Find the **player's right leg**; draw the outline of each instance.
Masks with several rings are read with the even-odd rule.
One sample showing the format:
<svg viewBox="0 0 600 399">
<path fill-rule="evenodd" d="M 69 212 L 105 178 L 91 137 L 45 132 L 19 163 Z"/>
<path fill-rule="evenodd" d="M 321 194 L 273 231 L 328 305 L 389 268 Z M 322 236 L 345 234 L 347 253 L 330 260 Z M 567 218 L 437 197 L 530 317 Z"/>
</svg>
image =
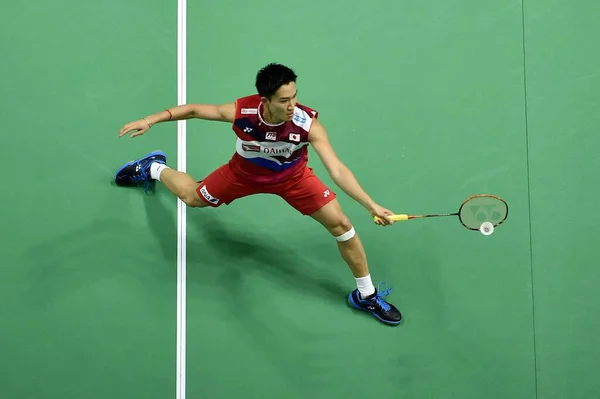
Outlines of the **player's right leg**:
<svg viewBox="0 0 600 399">
<path fill-rule="evenodd" d="M 167 157 L 162 151 L 155 151 L 138 160 L 128 162 L 119 169 L 115 175 L 115 182 L 121 186 L 131 186 L 143 182 L 146 190 L 157 181 L 163 183 L 167 189 L 179 198 L 190 207 L 217 207 L 223 204 L 228 204 L 239 198 L 259 192 L 254 187 L 241 180 L 231 172 L 227 163 L 211 173 L 198 183 L 190 175 L 173 169 L 167 166 Z"/>
<path fill-rule="evenodd" d="M 171 192 L 182 200 L 188 207 L 205 207 L 209 204 L 201 199 L 197 191 L 199 183 L 195 181 L 192 177 L 185 173 L 166 167 L 160 167 L 159 165 L 155 178 L 165 185 Z"/>
<path fill-rule="evenodd" d="M 128 162 L 119 169 L 115 175 L 115 181 L 117 185 L 124 186 L 132 186 L 142 182 L 145 184 L 145 190 L 152 186 L 157 180 L 163 183 L 165 187 L 189 206 L 194 207 L 203 207 L 209 205 L 201 200 L 196 192 L 196 188 L 198 184 L 192 177 L 185 173 L 174 170 L 167 166 L 167 156 L 161 151 L 155 151 L 140 159 Z"/>
</svg>

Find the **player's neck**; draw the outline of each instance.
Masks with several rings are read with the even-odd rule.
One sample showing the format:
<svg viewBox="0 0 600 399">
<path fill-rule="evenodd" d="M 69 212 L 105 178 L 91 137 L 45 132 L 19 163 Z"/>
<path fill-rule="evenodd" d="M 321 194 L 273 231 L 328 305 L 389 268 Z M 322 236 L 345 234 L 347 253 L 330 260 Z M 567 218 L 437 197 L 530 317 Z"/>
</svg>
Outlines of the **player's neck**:
<svg viewBox="0 0 600 399">
<path fill-rule="evenodd" d="M 283 120 L 279 120 L 273 117 L 266 107 L 263 106 L 261 115 L 264 121 L 270 124 L 275 125 L 279 124 L 283 122 Z"/>
</svg>

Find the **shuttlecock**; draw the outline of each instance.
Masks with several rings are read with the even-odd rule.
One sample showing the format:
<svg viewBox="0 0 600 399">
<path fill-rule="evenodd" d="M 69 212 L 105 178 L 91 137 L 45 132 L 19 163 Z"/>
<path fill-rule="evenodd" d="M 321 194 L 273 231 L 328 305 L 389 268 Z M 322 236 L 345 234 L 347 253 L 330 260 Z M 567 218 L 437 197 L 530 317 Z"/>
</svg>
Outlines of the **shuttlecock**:
<svg viewBox="0 0 600 399">
<path fill-rule="evenodd" d="M 481 233 L 485 235 L 491 235 L 494 231 L 494 227 L 492 223 L 489 222 L 485 222 L 481 224 L 480 229 Z"/>
</svg>

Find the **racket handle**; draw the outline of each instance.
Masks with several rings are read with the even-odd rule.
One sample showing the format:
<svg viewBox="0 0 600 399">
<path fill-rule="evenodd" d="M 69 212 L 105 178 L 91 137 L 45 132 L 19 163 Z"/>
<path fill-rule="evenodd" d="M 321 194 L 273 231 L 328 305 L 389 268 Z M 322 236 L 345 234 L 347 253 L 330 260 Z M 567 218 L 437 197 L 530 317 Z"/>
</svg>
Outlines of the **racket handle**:
<svg viewBox="0 0 600 399">
<path fill-rule="evenodd" d="M 390 215 L 389 218 L 393 221 L 404 221 L 409 219 L 409 216 L 406 214 L 397 214 L 393 215 Z M 380 220 L 382 219 L 374 215 L 374 220 L 375 222 Z"/>
</svg>

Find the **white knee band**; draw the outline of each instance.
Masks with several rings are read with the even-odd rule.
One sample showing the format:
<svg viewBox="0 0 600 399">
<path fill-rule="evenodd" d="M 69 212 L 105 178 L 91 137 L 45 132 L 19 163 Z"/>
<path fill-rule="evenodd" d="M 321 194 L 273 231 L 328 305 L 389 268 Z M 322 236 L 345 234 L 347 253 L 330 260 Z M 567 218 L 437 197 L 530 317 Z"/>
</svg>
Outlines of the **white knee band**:
<svg viewBox="0 0 600 399">
<path fill-rule="evenodd" d="M 345 233 L 341 235 L 336 237 L 336 240 L 339 242 L 344 242 L 349 240 L 353 237 L 354 237 L 356 233 L 354 228 L 353 226 L 350 230 Z"/>
</svg>

